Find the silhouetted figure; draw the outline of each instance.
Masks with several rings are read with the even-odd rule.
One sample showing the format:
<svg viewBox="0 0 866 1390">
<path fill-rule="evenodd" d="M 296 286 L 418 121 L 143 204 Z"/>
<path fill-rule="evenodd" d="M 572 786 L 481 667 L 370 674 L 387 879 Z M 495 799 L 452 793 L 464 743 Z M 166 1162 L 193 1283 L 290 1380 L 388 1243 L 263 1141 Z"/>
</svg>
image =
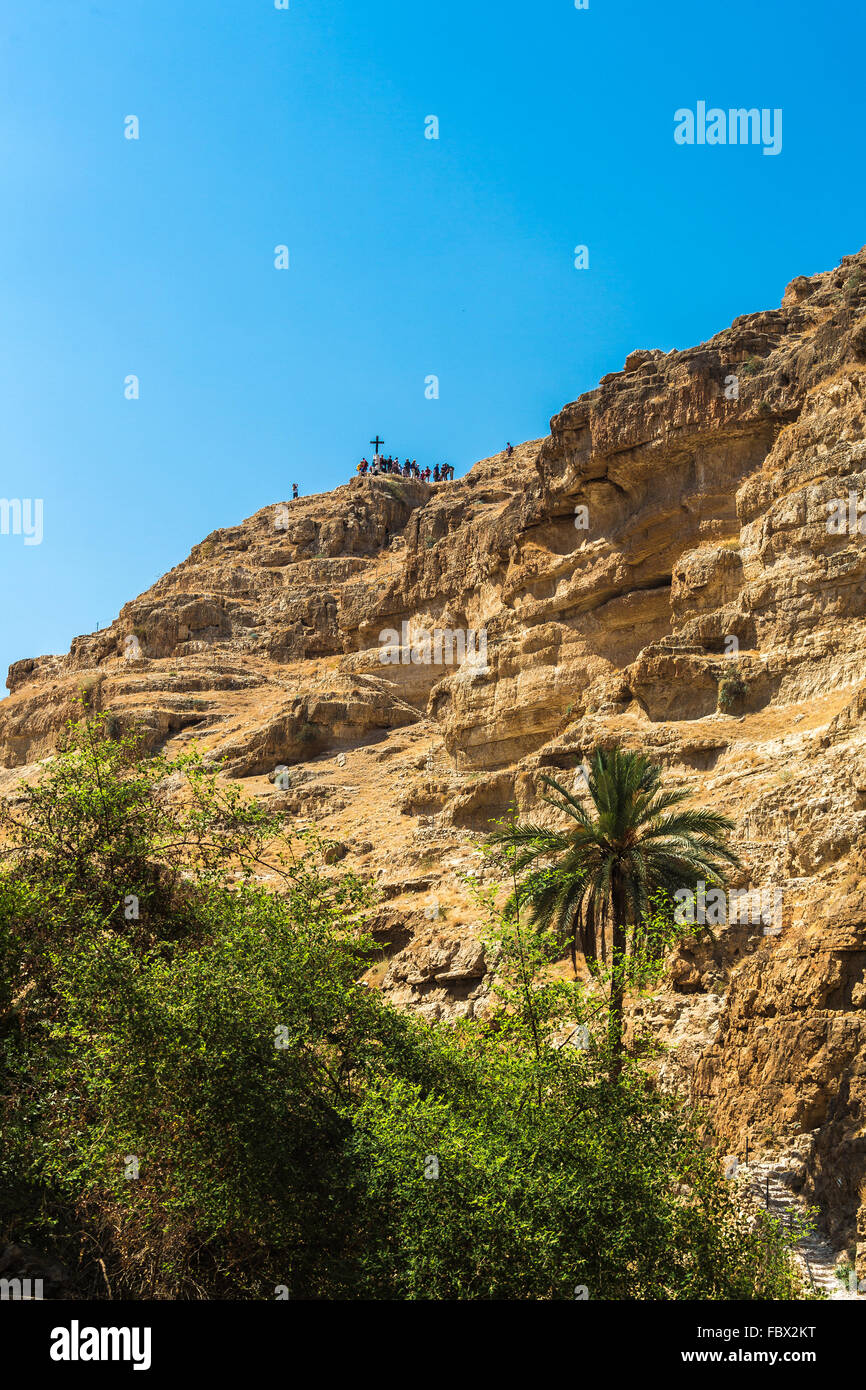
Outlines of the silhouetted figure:
<svg viewBox="0 0 866 1390">
<path fill-rule="evenodd" d="M 513 447 L 509 441 L 506 445 L 505 453 L 506 451 L 506 456 L 510 458 L 513 453 Z"/>
<path fill-rule="evenodd" d="M 433 480 L 437 483 L 440 479 L 440 474 L 439 465 L 435 463 L 433 471 Z"/>
<path fill-rule="evenodd" d="M 292 499 L 297 500 L 299 495 L 298 490 L 298 484 L 293 482 L 292 487 Z"/>
</svg>

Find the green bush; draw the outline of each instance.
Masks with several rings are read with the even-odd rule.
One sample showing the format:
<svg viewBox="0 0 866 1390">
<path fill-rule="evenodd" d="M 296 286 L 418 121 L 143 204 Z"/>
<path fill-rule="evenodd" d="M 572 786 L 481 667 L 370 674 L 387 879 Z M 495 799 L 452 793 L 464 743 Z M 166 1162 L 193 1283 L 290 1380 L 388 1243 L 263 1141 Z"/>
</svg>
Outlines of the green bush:
<svg viewBox="0 0 866 1390">
<path fill-rule="evenodd" d="M 122 728 L 121 721 L 118 715 L 111 711 L 106 711 L 104 726 L 106 736 L 111 739 L 116 739 L 120 737 Z"/>
<path fill-rule="evenodd" d="M 280 1285 L 295 1299 L 569 1299 L 584 1284 L 591 1298 L 782 1298 L 800 1296 L 783 1235 L 764 1214 L 745 1214 L 695 1116 L 629 1065 L 617 1085 L 608 1081 L 603 1046 L 552 1047 L 552 1030 L 579 1002 L 572 986 L 540 978 L 545 945 L 524 940 L 518 922 L 505 924 L 497 949 L 504 1004 L 490 1019 L 449 1027 L 397 1012 L 359 981 L 376 952 L 363 924 L 374 894 L 355 874 L 322 874 L 316 844 L 280 848 L 280 818 L 217 784 L 195 758 L 139 760 L 133 736 L 110 740 L 98 719 L 75 729 L 41 781 L 0 816 L 12 853 L 0 875 L 0 1240 L 26 1241 L 65 1261 L 84 1297 L 272 1298 Z M 265 892 L 251 876 L 266 863 L 279 876 L 280 892 Z"/>
<path fill-rule="evenodd" d="M 742 703 L 748 691 L 747 683 L 740 675 L 735 674 L 720 680 L 718 688 L 718 708 L 723 712 L 728 712 Z"/>
<path fill-rule="evenodd" d="M 97 707 L 103 679 L 102 674 L 95 674 L 84 678 L 80 683 L 78 689 L 78 698 L 85 711 L 91 711 Z"/>
</svg>

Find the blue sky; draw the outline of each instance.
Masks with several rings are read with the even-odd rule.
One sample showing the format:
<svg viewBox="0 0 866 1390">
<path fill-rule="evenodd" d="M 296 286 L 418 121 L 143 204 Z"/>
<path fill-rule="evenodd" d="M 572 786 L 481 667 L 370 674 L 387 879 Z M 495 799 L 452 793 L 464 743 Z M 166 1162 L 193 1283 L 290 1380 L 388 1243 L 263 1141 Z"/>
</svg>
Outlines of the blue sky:
<svg viewBox="0 0 866 1390">
<path fill-rule="evenodd" d="M 545 434 L 550 416 L 639 347 L 686 348 L 724 327 L 739 314 L 777 305 L 789 279 L 828 268 L 866 242 L 863 167 L 863 11 L 839 0 L 703 6 L 692 0 L 595 0 L 578 12 L 572 0 L 291 0 L 288 12 L 264 0 L 4 0 L 0 9 L 0 150 L 2 157 L 0 372 L 0 497 L 44 499 L 44 540 L 28 547 L 21 535 L 0 535 L 0 663 L 67 648 L 73 636 L 109 624 L 121 606 L 181 560 L 209 532 L 290 495 L 325 490 L 345 480 L 377 430 L 399 454 L 464 469 L 505 444 Z M 783 109 L 783 151 L 674 144 L 674 110 L 707 105 Z M 274 247 L 289 246 L 290 269 L 274 269 Z M 589 269 L 574 269 L 575 245 L 589 246 Z M 126 116 L 140 118 L 140 140 L 124 139 Z M 140 399 L 124 399 L 124 379 L 139 376 Z M 426 116 L 439 117 L 439 140 L 424 139 Z M 425 378 L 439 376 L 439 400 L 425 398 Z"/>
</svg>

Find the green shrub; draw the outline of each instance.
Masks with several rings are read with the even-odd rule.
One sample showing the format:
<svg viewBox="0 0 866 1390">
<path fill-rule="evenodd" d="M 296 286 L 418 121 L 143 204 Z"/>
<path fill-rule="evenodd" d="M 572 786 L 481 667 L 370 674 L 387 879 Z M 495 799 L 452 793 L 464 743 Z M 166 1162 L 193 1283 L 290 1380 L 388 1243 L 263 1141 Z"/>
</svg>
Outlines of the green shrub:
<svg viewBox="0 0 866 1390">
<path fill-rule="evenodd" d="M 95 709 L 98 705 L 99 697 L 103 680 L 102 674 L 96 674 L 85 677 L 78 686 L 78 698 L 84 710 L 89 711 Z"/>
<path fill-rule="evenodd" d="M 112 711 L 106 711 L 104 719 L 104 728 L 106 736 L 111 739 L 119 739 L 121 732 L 121 722 L 119 716 Z"/>
<path fill-rule="evenodd" d="M 513 982 L 515 1007 L 452 1028 L 398 1012 L 359 981 L 376 952 L 363 924 L 374 894 L 354 873 L 321 873 L 314 843 L 288 854 L 274 840 L 281 820 L 206 773 L 195 758 L 140 760 L 132 734 L 113 742 L 98 719 L 74 728 L 40 785 L 22 790 L 23 804 L 0 810 L 3 835 L 13 851 L 0 872 L 0 1239 L 30 1242 L 67 1263 L 84 1297 L 271 1298 L 280 1285 L 295 1299 L 572 1299 L 579 1284 L 595 1299 L 788 1298 L 802 1296 L 776 1222 L 744 1212 L 695 1116 L 630 1065 L 616 1085 L 607 1079 L 604 1051 L 549 1046 L 553 1022 L 578 1002 L 572 986 L 524 978 L 527 959 L 537 965 L 545 954 L 506 925 L 499 949 L 502 973 Z M 280 875 L 281 892 L 268 893 L 250 881 L 264 863 Z M 173 801 L 168 784 L 181 776 L 185 796 Z"/>
<path fill-rule="evenodd" d="M 727 713 L 742 703 L 748 691 L 747 683 L 738 673 L 720 680 L 718 687 L 718 709 Z"/>
</svg>

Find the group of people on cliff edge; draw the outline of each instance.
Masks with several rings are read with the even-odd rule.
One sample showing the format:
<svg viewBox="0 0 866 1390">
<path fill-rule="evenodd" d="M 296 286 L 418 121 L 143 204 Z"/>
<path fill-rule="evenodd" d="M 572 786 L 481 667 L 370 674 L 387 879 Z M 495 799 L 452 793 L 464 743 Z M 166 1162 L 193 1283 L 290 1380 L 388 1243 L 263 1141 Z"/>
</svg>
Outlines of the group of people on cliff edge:
<svg viewBox="0 0 866 1390">
<path fill-rule="evenodd" d="M 432 481 L 436 482 L 454 480 L 454 467 L 447 464 L 435 464 L 431 474 L 430 466 L 420 469 L 416 461 L 407 459 L 401 466 L 399 459 L 375 454 L 371 463 L 363 457 L 357 465 L 356 471 L 359 476 L 375 476 L 386 474 L 418 479 L 427 482 Z"/>
</svg>

